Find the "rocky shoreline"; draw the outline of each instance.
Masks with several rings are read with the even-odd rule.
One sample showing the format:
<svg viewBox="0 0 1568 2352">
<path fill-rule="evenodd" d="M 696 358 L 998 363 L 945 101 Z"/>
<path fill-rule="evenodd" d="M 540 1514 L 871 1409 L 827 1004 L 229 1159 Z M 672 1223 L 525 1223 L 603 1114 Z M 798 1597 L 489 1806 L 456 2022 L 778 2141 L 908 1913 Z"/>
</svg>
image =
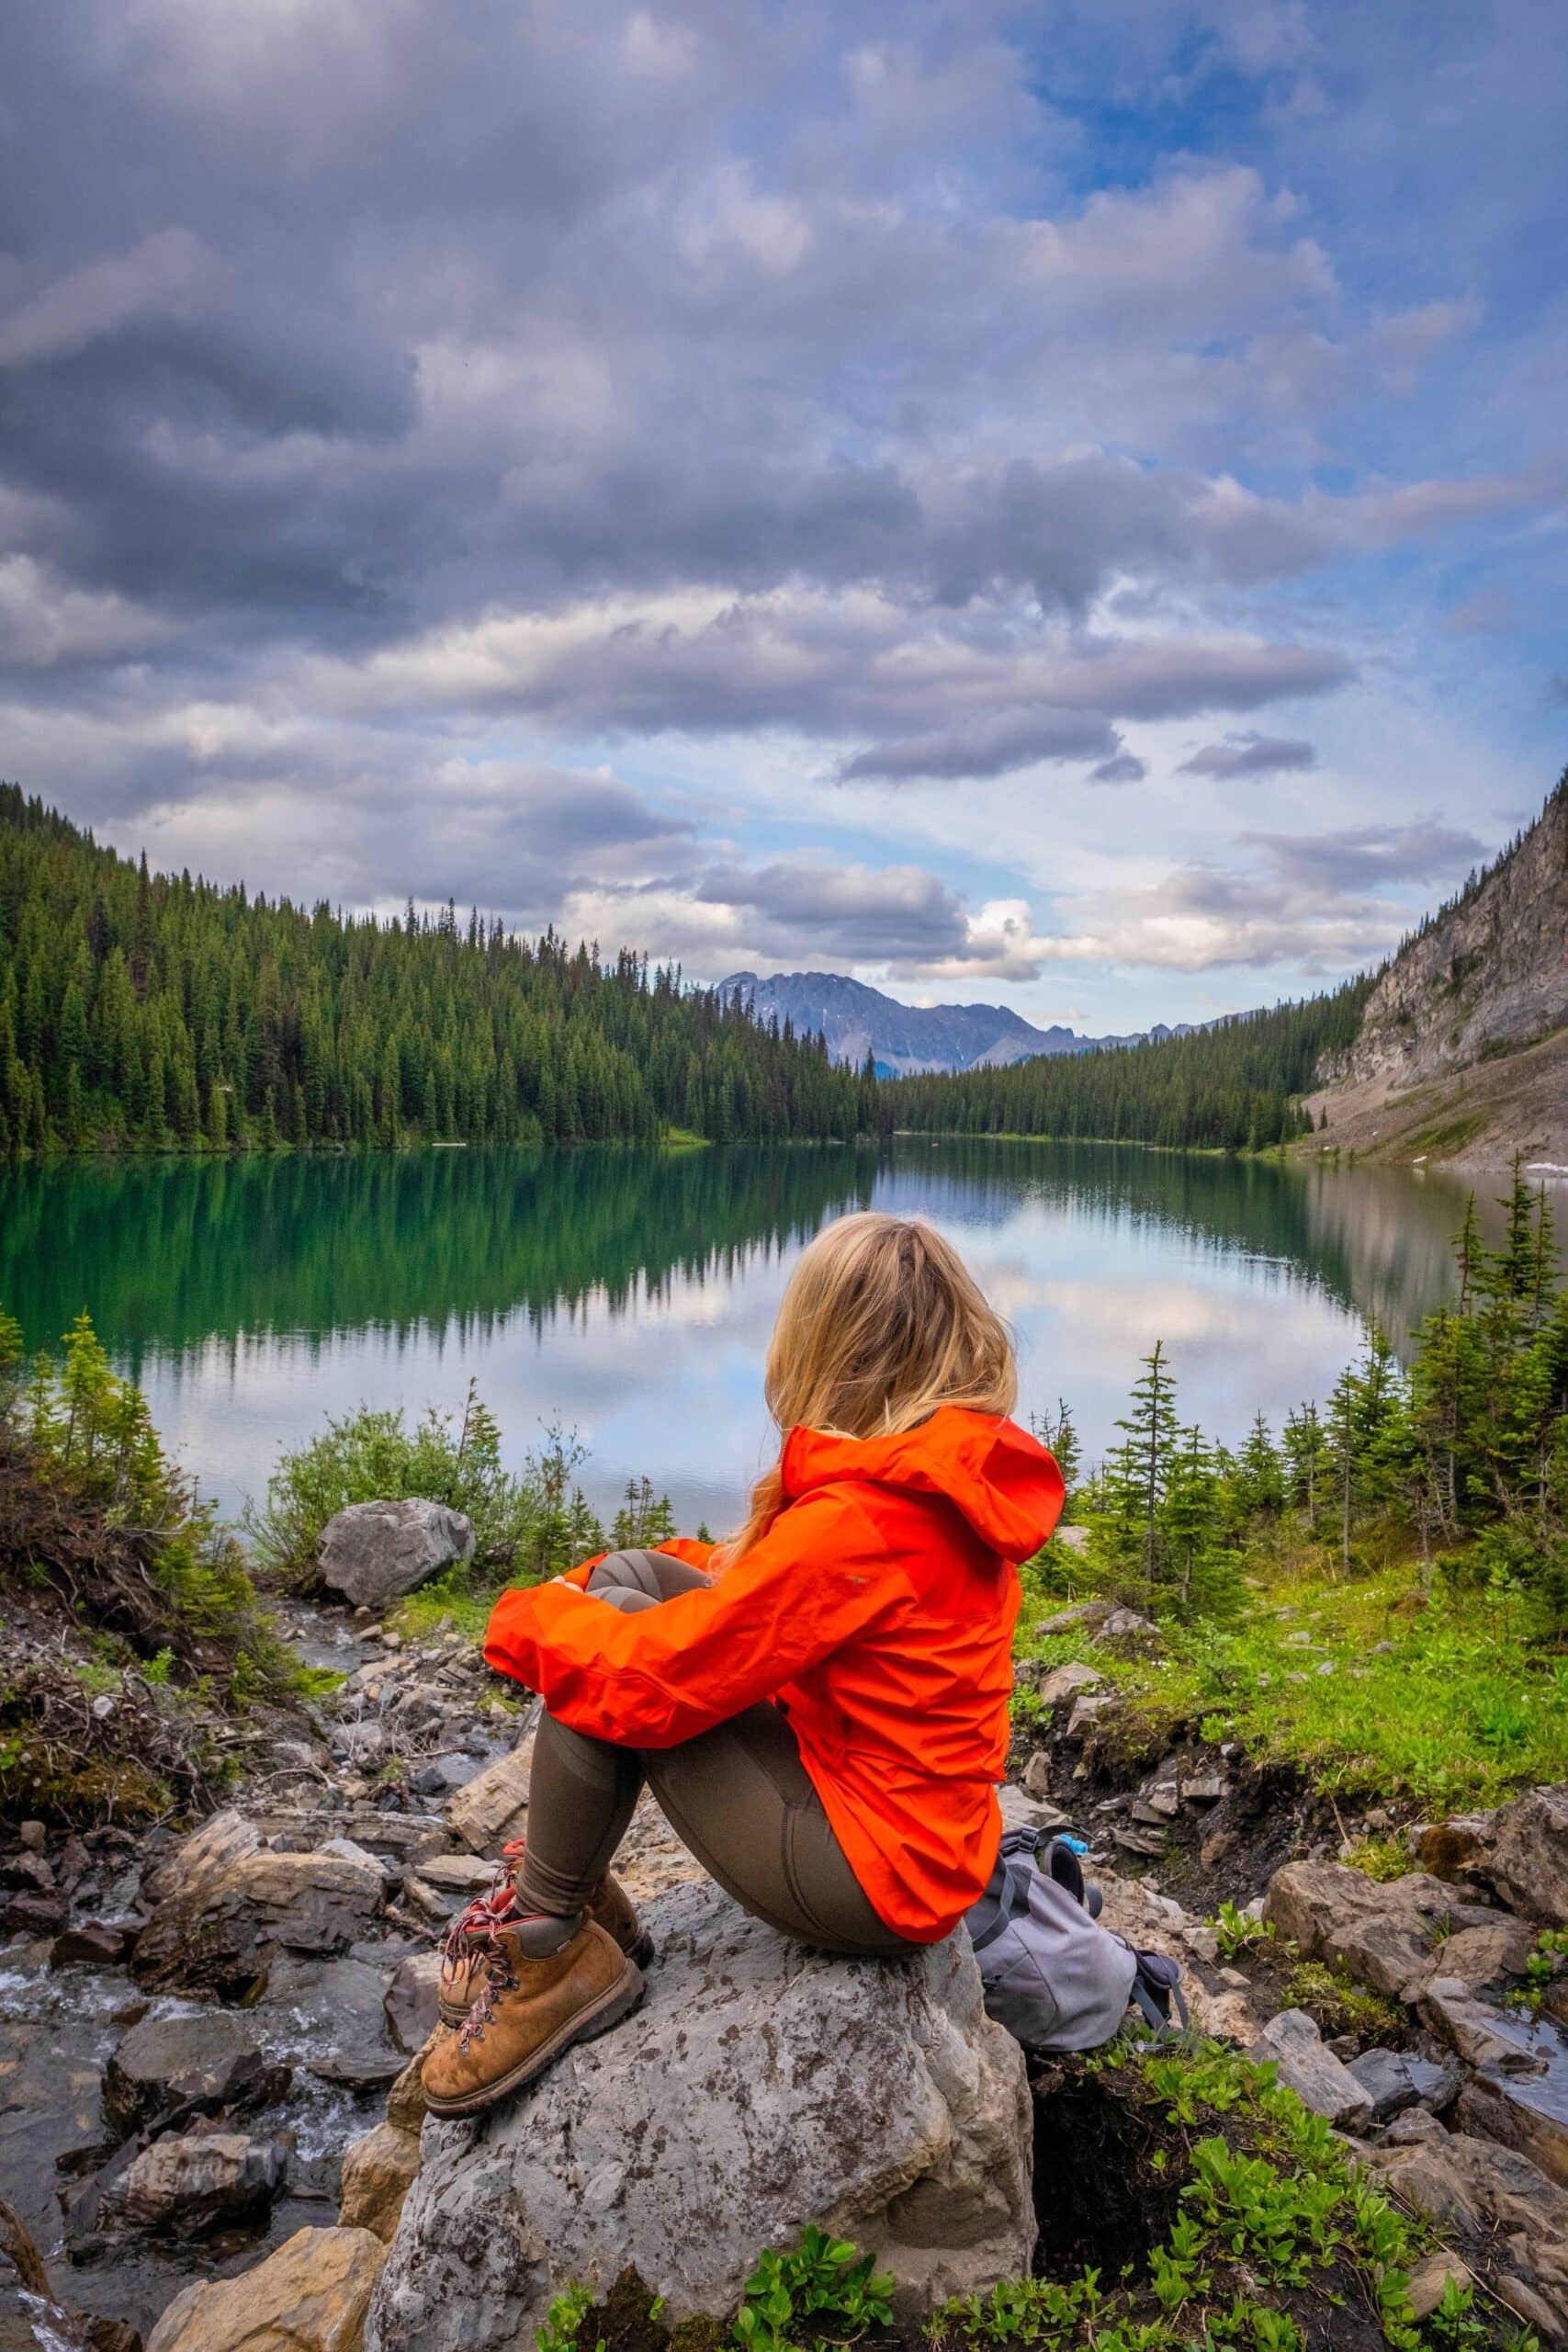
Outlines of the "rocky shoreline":
<svg viewBox="0 0 1568 2352">
<path fill-rule="evenodd" d="M 21 2319 L 0 2345 L 220 2352 L 266 2307 L 307 2345 L 357 2346 L 405 2198 L 420 2184 L 376 2308 L 372 2343 L 489 2343 L 450 2279 L 434 2306 L 418 2277 L 423 2213 L 440 2210 L 445 2238 L 479 2226 L 508 2127 L 422 2127 L 414 2057 L 434 2024 L 435 1936 L 525 1823 L 531 1719 L 499 1690 L 470 1644 L 447 1632 L 409 1644 L 363 1609 L 285 1603 L 284 1631 L 307 1665 L 338 1664 L 342 1686 L 304 1709 L 275 1712 L 229 1803 L 188 1836 L 106 1828 L 64 1837 L 28 1823 L 0 1849 L 0 2190 L 43 2262 L 0 2253 Z M 1487 1815 L 1417 1825 L 1337 1815 L 1224 1747 L 1141 1757 L 1118 1739 L 1116 1694 L 1077 1665 L 1031 1676 L 1042 1704 L 1003 1798 L 1010 1820 L 1046 1827 L 1069 1822 L 1089 1838 L 1109 1926 L 1181 1960 L 1198 2029 L 1260 2059 L 1353 2143 L 1368 2170 L 1450 2233 L 1467 2266 L 1545 2343 L 1568 2341 L 1568 1986 L 1540 1933 L 1568 1921 L 1568 1788 L 1533 1792 Z M 749 1999 L 771 2014 L 793 1985 L 796 2061 L 769 2093 L 770 2199 L 743 2199 L 747 2241 L 836 2182 L 831 2142 L 803 2132 L 809 2048 L 856 2050 L 871 2029 L 863 1996 L 834 2010 L 844 1963 L 820 1963 L 822 1985 L 800 1992 L 802 1955 L 769 1938 L 770 1960 L 647 1803 L 627 1849 L 626 1878 L 669 1945 L 667 1986 L 702 2012 Z M 981 2129 L 954 2123 L 957 2075 L 998 2063 L 951 1985 L 922 2029 L 951 2153 Z M 915 2196 L 899 2224 L 904 2271 L 946 2291 L 966 2273 L 950 2212 L 938 2232 Z M 492 2340 L 528 2341 L 543 2296 L 565 2283 L 547 2262 L 517 2256 L 518 2289 Z M 600 2269 L 625 2257 L 652 2278 L 670 2212 L 655 2227 L 585 2239 Z M 1380 1883 L 1341 1858 L 1366 1829 L 1406 1845 L 1409 1871 Z M 617 2077 L 638 2034 L 682 2067 L 657 2000 L 593 2062 Z M 829 2105 L 843 2118 L 858 2075 L 875 2085 L 916 2063 L 895 2036 L 873 2065 L 840 2068 Z M 876 2133 L 904 2149 L 905 2190 L 919 2177 L 920 2128 L 882 2119 Z M 704 2096 L 717 2117 L 743 2096 L 715 2062 Z M 1032 2069 L 1034 2110 L 1063 2093 L 1061 2065 Z M 1029 2093 L 1004 2135 L 1028 2177 Z M 688 2074 L 669 2132 L 701 2135 Z M 581 2069 L 566 2068 L 535 2104 L 571 2105 Z M 891 2174 L 853 2216 L 873 2242 Z M 778 2150 L 799 2141 L 800 2165 L 780 2183 Z M 1147 1637 L 1106 1615 L 1108 1645 Z M 1007 2163 L 993 2151 L 973 2177 L 1000 2180 Z M 583 2126 L 574 2108 L 561 2143 L 578 2147 Z"/>
</svg>

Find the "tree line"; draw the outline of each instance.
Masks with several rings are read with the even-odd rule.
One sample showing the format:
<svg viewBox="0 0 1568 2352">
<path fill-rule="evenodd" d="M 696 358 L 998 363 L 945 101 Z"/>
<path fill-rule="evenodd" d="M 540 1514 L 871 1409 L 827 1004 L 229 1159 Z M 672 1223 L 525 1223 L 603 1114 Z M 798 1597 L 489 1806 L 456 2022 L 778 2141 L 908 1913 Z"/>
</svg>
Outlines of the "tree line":
<svg viewBox="0 0 1568 2352">
<path fill-rule="evenodd" d="M 1006 1134 L 1138 1143 L 1178 1148 L 1261 1149 L 1312 1131 L 1300 1098 L 1311 1090 L 1319 1057 L 1354 1040 L 1373 978 L 1363 975 L 1325 995 L 1230 1017 L 1188 1035 L 1134 1046 L 1043 1057 L 998 1068 L 906 1078 L 884 1085 L 895 1129 L 979 1136 Z"/>
<path fill-rule="evenodd" d="M 595 946 L 523 937 L 474 910 L 463 923 L 454 907 L 385 922 L 164 874 L 117 854 L 16 786 L 0 786 L 0 1156 L 127 1148 L 192 1151 L 439 1142 L 558 1143 L 618 1138 L 657 1140 L 675 1127 L 712 1140 L 851 1137 L 874 1132 L 883 1116 L 872 1075 L 834 1065 L 821 1038 L 754 1018 L 746 1006 L 624 950 L 605 967 Z"/>
<path fill-rule="evenodd" d="M 1274 1436 L 1260 1415 L 1239 1450 L 1216 1444 L 1182 1419 L 1163 1345 L 1145 1357 L 1119 1441 L 1074 1500 L 1091 1530 L 1091 1557 L 1100 1575 L 1144 1608 L 1181 1618 L 1235 1617 L 1246 1605 L 1241 1573 L 1247 1544 L 1278 1528 L 1324 1546 L 1337 1574 L 1352 1574 L 1366 1544 L 1409 1546 L 1435 1577 L 1438 1569 L 1528 1598 L 1554 1633 L 1568 1629 L 1568 1305 L 1544 1186 L 1533 1191 L 1516 1164 L 1502 1247 L 1491 1251 L 1480 1240 L 1472 1196 L 1455 1242 L 1457 1295 L 1420 1325 L 1407 1372 L 1376 1327 L 1324 1405 L 1303 1403 Z M 1066 1409 L 1047 1431 L 1075 1468 L 1076 1442 Z"/>
</svg>

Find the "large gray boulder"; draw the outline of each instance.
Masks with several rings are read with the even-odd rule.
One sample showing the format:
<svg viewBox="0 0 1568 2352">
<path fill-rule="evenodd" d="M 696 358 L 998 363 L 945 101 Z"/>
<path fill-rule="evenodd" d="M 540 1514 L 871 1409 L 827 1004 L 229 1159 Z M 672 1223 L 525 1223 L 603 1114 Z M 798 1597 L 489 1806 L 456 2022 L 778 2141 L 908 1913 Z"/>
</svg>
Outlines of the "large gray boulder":
<svg viewBox="0 0 1568 2352">
<path fill-rule="evenodd" d="M 1413 2002 L 1434 1973 L 1440 1973 L 1438 1935 L 1496 1925 L 1496 1912 L 1457 1897 L 1454 1889 L 1435 1878 L 1416 1871 L 1385 1884 L 1343 1864 L 1303 1861 L 1287 1864 L 1273 1875 L 1266 1900 L 1265 1917 L 1282 1939 L 1295 1944 L 1303 1959 L 1320 1958 L 1347 1969 L 1355 1978 L 1397 1998 Z"/>
<path fill-rule="evenodd" d="M 470 2123 L 425 2122 L 422 2161 L 371 2307 L 365 2352 L 509 2352 L 530 2343 L 554 2295 L 573 2279 L 604 2290 L 628 2263 L 666 2299 L 667 2319 L 733 2309 L 761 2245 L 786 2246 L 814 2220 L 859 2243 L 897 2275 L 900 2316 L 911 2320 L 944 2298 L 1027 2273 L 1032 2246 L 1031 2103 L 1021 2050 L 983 2011 L 979 1975 L 964 1933 L 896 1963 L 829 1958 L 782 1939 L 708 1883 L 680 1887 L 656 1900 L 647 1915 L 660 1948 L 643 2007 L 615 2031 L 571 2052 L 532 2089 Z"/>
<path fill-rule="evenodd" d="M 319 1540 L 319 1566 L 322 1581 L 355 1605 L 380 1610 L 448 1567 L 472 1559 L 476 1542 L 471 1522 L 463 1513 L 424 1498 L 348 1505 L 327 1522 Z"/>
</svg>

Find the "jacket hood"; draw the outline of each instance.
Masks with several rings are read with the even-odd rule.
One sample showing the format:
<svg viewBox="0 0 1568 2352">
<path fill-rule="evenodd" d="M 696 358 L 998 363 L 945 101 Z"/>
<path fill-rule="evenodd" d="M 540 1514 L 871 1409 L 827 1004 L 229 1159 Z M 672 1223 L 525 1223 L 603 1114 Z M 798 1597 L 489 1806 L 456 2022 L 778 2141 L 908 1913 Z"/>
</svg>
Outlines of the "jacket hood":
<svg viewBox="0 0 1568 2352">
<path fill-rule="evenodd" d="M 784 1494 L 790 1501 L 819 1487 L 846 1482 L 869 1482 L 906 1492 L 940 1497 L 953 1505 L 986 1544 L 1013 1564 L 1029 1558 L 1048 1540 L 1066 1499 L 1062 1475 L 1053 1456 L 1036 1439 L 1008 1419 L 956 1407 L 942 1407 L 918 1429 L 897 1434 L 863 1439 L 830 1435 L 796 1425 L 785 1438 L 781 1465 Z"/>
</svg>

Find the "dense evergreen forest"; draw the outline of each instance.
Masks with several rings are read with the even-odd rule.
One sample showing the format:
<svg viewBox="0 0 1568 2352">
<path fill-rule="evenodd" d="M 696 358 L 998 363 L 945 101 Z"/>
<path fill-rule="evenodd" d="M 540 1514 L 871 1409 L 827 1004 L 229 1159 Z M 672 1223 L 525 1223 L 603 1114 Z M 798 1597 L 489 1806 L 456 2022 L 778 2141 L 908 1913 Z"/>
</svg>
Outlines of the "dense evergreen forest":
<svg viewBox="0 0 1568 2352">
<path fill-rule="evenodd" d="M 820 1038 L 800 1038 L 623 950 L 607 970 L 585 944 L 572 950 L 552 933 L 531 942 L 475 913 L 382 922 L 161 874 L 120 857 L 17 787 L 0 785 L 0 1156 L 73 1149 L 212 1150 L 446 1141 L 547 1142 L 658 1137 L 673 1125 L 715 1140 L 844 1137 L 872 1132 L 880 1115 L 874 1080 L 830 1063 Z"/>
<path fill-rule="evenodd" d="M 1310 1132 L 1311 1123 L 1298 1099 L 1310 1089 L 1318 1057 L 1355 1038 L 1374 976 L 1362 976 L 1323 996 L 1235 1016 L 1189 1035 L 1134 1046 L 1032 1059 L 1007 1067 L 909 1078 L 885 1084 L 882 1091 L 896 1129 L 976 1136 L 1005 1134 L 1135 1142 L 1174 1148 L 1260 1149 Z"/>
</svg>

